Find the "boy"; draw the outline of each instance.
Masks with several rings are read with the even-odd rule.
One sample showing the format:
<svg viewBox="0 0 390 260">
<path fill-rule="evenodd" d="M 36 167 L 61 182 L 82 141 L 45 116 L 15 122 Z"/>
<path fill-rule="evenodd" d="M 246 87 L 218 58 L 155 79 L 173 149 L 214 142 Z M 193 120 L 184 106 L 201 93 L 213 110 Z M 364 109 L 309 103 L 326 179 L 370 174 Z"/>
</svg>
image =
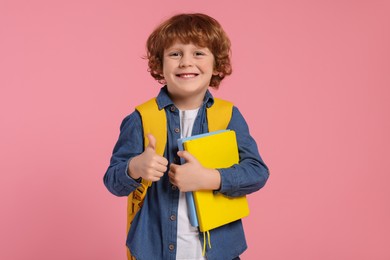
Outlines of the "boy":
<svg viewBox="0 0 390 260">
<path fill-rule="evenodd" d="M 245 195 L 256 191 L 263 187 L 269 176 L 268 170 L 258 152 L 256 143 L 250 135 L 246 122 L 238 109 L 234 106 L 228 128 L 236 132 L 240 158 L 240 163 L 225 169 L 205 169 L 189 152 L 178 152 L 177 139 L 188 136 L 208 132 L 208 123 L 205 110 L 214 105 L 214 98 L 208 90 L 208 86 L 217 88 L 224 77 L 231 74 L 230 56 L 230 41 L 220 25 L 215 19 L 203 14 L 181 14 L 172 17 L 157 27 L 147 40 L 147 55 L 149 62 L 149 71 L 154 78 L 165 85 L 157 96 L 158 107 L 165 110 L 167 126 L 167 138 L 164 156 L 158 155 L 154 149 L 159 141 L 152 135 L 148 133 L 149 144 L 144 149 L 142 121 L 140 114 L 136 111 L 125 118 L 121 125 L 120 136 L 114 149 L 110 164 L 104 178 L 104 182 L 108 190 L 118 196 L 127 196 L 139 186 L 142 179 L 153 183 L 148 189 L 141 209 L 136 215 L 128 232 L 127 245 L 133 257 L 140 260 L 161 259 L 239 259 L 239 255 L 247 248 L 241 220 L 236 221 L 210 231 L 212 248 L 207 248 L 206 256 L 202 256 L 202 242 L 198 229 L 190 225 L 184 192 L 199 190 L 212 190 L 232 197 Z M 186 164 L 179 165 L 180 157 L 185 158 Z"/>
</svg>

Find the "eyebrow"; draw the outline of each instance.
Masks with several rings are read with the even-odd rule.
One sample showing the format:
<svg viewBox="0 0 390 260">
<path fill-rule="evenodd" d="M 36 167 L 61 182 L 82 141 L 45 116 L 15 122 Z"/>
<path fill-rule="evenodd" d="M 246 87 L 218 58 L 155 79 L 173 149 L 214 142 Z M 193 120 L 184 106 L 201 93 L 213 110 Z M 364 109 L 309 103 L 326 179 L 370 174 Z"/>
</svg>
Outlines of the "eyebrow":
<svg viewBox="0 0 390 260">
<path fill-rule="evenodd" d="M 207 51 L 211 53 L 212 53 L 210 49 L 207 47 L 203 47 L 193 46 L 195 47 L 190 50 L 193 51 Z M 174 46 L 172 47 L 173 46 L 169 47 L 163 50 L 165 51 L 163 52 L 168 51 L 177 51 L 177 50 L 181 51 L 183 49 L 179 46 Z"/>
</svg>

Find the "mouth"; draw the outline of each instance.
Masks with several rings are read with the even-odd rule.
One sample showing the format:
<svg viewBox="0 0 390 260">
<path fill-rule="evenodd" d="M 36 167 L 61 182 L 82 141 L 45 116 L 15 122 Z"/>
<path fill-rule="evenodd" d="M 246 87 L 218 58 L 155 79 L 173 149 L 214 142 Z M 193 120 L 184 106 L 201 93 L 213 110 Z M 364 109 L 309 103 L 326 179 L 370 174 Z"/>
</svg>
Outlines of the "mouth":
<svg viewBox="0 0 390 260">
<path fill-rule="evenodd" d="M 185 79 L 194 78 L 200 74 L 194 73 L 179 73 L 181 74 L 176 74 L 177 77 Z"/>
</svg>

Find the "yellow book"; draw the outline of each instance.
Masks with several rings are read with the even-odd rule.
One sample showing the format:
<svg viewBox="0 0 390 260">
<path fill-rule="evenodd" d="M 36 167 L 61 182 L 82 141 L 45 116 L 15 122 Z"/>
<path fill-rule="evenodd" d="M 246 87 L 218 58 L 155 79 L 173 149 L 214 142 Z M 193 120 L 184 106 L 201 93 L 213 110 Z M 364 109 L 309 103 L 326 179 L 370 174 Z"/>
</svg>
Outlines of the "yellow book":
<svg viewBox="0 0 390 260">
<path fill-rule="evenodd" d="M 231 130 L 221 130 L 218 131 L 186 138 L 179 140 L 179 147 L 189 152 L 206 168 L 228 168 L 239 162 L 239 155 L 235 132 Z M 198 220 L 200 231 L 205 232 L 242 218 L 249 215 L 249 209 L 246 197 L 228 197 L 220 193 L 216 193 L 212 191 L 201 191 L 193 191 L 193 194 L 196 211 L 196 215 Z"/>
</svg>

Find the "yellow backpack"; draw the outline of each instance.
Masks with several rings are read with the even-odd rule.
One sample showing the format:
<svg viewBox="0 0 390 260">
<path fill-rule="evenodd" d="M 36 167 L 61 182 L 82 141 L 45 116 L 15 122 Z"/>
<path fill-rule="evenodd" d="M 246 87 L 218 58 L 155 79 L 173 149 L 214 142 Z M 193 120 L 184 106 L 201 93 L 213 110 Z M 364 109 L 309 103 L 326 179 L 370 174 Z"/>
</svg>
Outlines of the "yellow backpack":
<svg viewBox="0 0 390 260">
<path fill-rule="evenodd" d="M 156 153 L 163 156 L 167 140 L 167 125 L 165 111 L 164 109 L 159 110 L 156 98 L 153 98 L 148 101 L 136 107 L 136 110 L 141 114 L 144 137 L 144 147 L 148 146 L 148 141 L 147 134 L 149 133 L 153 134 L 157 141 L 156 144 Z M 230 121 L 232 115 L 233 105 L 231 102 L 216 98 L 214 98 L 214 105 L 206 109 L 209 132 L 226 129 Z M 127 235 L 129 231 L 134 218 L 137 213 L 141 208 L 148 188 L 153 183 L 142 179 L 141 184 L 136 190 L 129 194 L 128 198 L 127 213 Z M 135 259 L 127 248 L 127 256 L 129 260 L 135 260 Z"/>
</svg>

